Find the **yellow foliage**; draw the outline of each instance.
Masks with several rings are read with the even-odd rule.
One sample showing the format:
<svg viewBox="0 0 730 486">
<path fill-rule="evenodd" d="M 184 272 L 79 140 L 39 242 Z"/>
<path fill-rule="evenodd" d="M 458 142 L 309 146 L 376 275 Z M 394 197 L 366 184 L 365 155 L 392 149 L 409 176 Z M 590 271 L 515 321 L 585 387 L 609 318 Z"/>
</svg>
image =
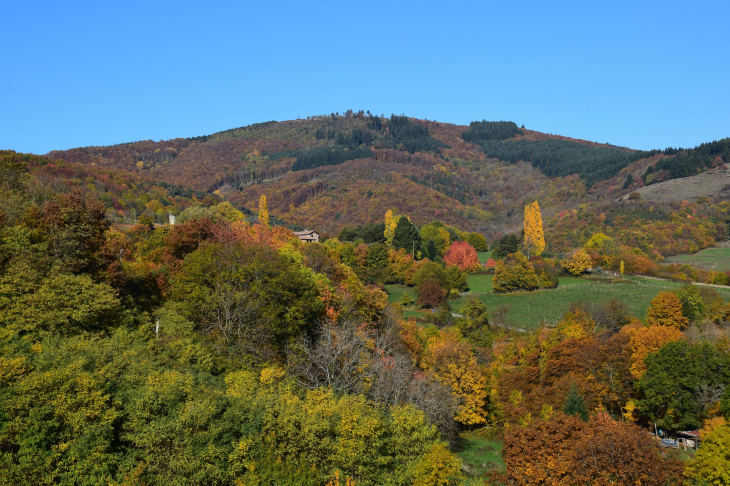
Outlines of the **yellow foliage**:
<svg viewBox="0 0 730 486">
<path fill-rule="evenodd" d="M 716 427 L 705 437 L 703 437 L 702 445 L 693 458 L 687 464 L 684 473 L 687 477 L 711 486 L 725 486 L 730 485 L 730 426 L 725 425 Z"/>
<path fill-rule="evenodd" d="M 683 339 L 684 337 L 683 333 L 675 327 L 669 326 L 657 325 L 646 327 L 637 322 L 623 327 L 620 332 L 629 334 L 629 346 L 631 353 L 631 362 L 630 371 L 633 377 L 638 380 L 646 371 L 644 360 L 649 354 L 657 352 L 662 347 L 666 344 Z"/>
<path fill-rule="evenodd" d="M 553 417 L 554 413 L 555 413 L 553 408 L 552 405 L 547 404 L 543 404 L 541 411 L 540 418 L 543 420 L 549 420 Z"/>
<path fill-rule="evenodd" d="M 561 262 L 561 265 L 570 273 L 577 276 L 583 274 L 587 269 L 591 267 L 592 263 L 591 259 L 584 249 L 580 248 L 574 252 L 570 258 Z"/>
<path fill-rule="evenodd" d="M 258 380 L 255 374 L 249 371 L 239 371 L 228 374 L 225 378 L 226 387 L 226 394 L 237 398 L 242 398 L 253 395 L 255 394 L 258 384 Z"/>
<path fill-rule="evenodd" d="M 282 381 L 286 374 L 286 373 L 283 369 L 276 366 L 272 366 L 262 369 L 260 376 L 260 381 L 263 386 L 269 386 L 277 384 Z"/>
<path fill-rule="evenodd" d="M 401 216 L 394 216 L 393 212 L 392 210 L 388 210 L 385 215 L 385 227 L 384 234 L 386 241 L 386 245 L 391 246 L 394 236 L 394 232 L 398 222 Z"/>
<path fill-rule="evenodd" d="M 23 375 L 26 370 L 25 366 L 27 358 L 23 357 L 10 358 L 0 357 L 0 385 L 8 385 L 15 381 Z"/>
<path fill-rule="evenodd" d="M 650 305 L 647 311 L 647 324 L 651 326 L 655 325 L 670 326 L 682 329 L 689 324 L 689 319 L 682 314 L 683 304 L 677 295 L 672 292 L 667 291 L 658 293 L 655 298 L 651 300 Z"/>
<path fill-rule="evenodd" d="M 267 201 L 265 194 L 262 194 L 259 201 L 259 210 L 258 219 L 260 223 L 266 226 L 269 226 L 269 214 L 268 210 Z"/>
<path fill-rule="evenodd" d="M 430 446 L 426 452 L 418 462 L 413 469 L 413 486 L 450 486 L 460 484 L 461 480 L 461 461 L 454 455 L 450 452 L 444 444 L 439 443 Z"/>
<path fill-rule="evenodd" d="M 475 357 L 472 353 L 469 345 L 461 341 L 459 333 L 449 330 L 443 330 L 439 335 L 429 339 L 422 365 L 427 370 L 433 372 L 437 379 L 452 389 L 453 393 L 461 399 L 462 403 L 455 420 L 466 425 L 482 424 L 486 422 L 487 413 L 485 409 L 489 389 L 487 380 L 480 370 Z"/>
<path fill-rule="evenodd" d="M 528 252 L 528 258 L 531 256 L 538 256 L 545 250 L 545 243 L 543 225 L 539 205 L 536 200 L 533 204 L 525 207 L 524 218 L 524 244 Z"/>
</svg>

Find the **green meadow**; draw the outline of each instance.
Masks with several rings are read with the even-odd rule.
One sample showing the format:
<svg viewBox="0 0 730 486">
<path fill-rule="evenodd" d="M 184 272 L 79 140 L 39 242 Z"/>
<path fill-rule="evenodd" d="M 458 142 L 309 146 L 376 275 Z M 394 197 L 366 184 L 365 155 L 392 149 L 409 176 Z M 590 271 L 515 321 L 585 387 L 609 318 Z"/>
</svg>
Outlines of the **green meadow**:
<svg viewBox="0 0 730 486">
<path fill-rule="evenodd" d="M 685 263 L 697 268 L 702 268 L 722 272 L 730 271 L 730 248 L 709 248 L 690 255 L 680 255 L 666 258 L 666 263 Z"/>
<path fill-rule="evenodd" d="M 468 279 L 470 291 L 458 299 L 450 301 L 452 312 L 460 314 L 468 297 L 472 295 L 486 304 L 491 316 L 495 309 L 507 310 L 505 319 L 508 325 L 527 330 L 534 329 L 546 322 L 553 324 L 560 320 L 569 308 L 570 304 L 577 301 L 590 302 L 607 302 L 612 299 L 617 299 L 626 304 L 635 317 L 644 318 L 650 301 L 661 291 L 681 286 L 681 283 L 634 277 L 613 283 L 609 280 L 573 277 L 560 277 L 558 289 L 503 294 L 493 294 L 491 275 L 470 275 Z M 387 288 L 390 302 L 397 302 L 406 290 L 416 297 L 415 289 L 398 285 L 389 285 Z M 425 316 L 431 310 L 422 310 L 415 307 L 404 312 L 405 317 Z M 726 300 L 730 300 L 730 289 L 712 288 L 721 294 Z"/>
</svg>

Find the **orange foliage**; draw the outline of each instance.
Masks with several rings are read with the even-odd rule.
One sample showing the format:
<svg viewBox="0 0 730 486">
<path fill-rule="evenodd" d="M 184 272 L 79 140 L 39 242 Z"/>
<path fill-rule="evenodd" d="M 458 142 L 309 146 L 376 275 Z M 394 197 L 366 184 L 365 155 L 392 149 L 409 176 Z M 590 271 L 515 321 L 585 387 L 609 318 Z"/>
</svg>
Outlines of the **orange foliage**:
<svg viewBox="0 0 730 486">
<path fill-rule="evenodd" d="M 507 467 L 508 483 L 521 486 L 534 485 L 556 486 L 567 484 L 586 484 L 601 486 L 618 484 L 665 485 L 668 480 L 681 476 L 682 467 L 678 461 L 663 459 L 650 436 L 637 426 L 626 423 L 609 421 L 605 417 L 593 419 L 587 423 L 575 417 L 568 417 L 561 413 L 551 420 L 539 420 L 526 427 L 515 427 L 507 430 L 502 455 Z"/>
<path fill-rule="evenodd" d="M 473 246 L 467 242 L 463 241 L 455 241 L 446 252 L 443 257 L 444 262 L 449 266 L 456 265 L 461 271 L 471 272 L 475 272 L 479 270 L 480 266 L 477 253 Z"/>
<path fill-rule="evenodd" d="M 644 360 L 648 355 L 657 351 L 666 344 L 683 339 L 684 335 L 679 329 L 673 326 L 655 325 L 647 327 L 637 321 L 630 325 L 625 326 L 621 329 L 620 334 L 624 334 L 629 336 L 629 347 L 631 355 L 631 363 L 630 370 L 632 375 L 636 380 L 642 377 L 646 370 Z"/>
</svg>

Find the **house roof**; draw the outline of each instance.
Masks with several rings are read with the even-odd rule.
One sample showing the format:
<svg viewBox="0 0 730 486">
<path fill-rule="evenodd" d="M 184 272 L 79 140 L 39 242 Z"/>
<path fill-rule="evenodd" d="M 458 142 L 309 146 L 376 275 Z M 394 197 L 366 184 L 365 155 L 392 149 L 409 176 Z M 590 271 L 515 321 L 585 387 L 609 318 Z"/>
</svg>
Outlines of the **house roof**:
<svg viewBox="0 0 730 486">
<path fill-rule="evenodd" d="M 302 231 L 296 231 L 295 230 L 294 235 L 299 236 L 305 236 L 314 234 L 318 234 L 316 231 L 312 230 L 306 230 Z"/>
</svg>

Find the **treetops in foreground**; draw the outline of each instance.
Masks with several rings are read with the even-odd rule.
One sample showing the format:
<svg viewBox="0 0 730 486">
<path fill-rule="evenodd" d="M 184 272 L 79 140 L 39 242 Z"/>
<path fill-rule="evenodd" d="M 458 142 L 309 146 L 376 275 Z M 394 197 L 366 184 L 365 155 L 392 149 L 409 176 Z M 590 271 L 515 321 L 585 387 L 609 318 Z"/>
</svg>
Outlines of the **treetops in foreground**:
<svg viewBox="0 0 730 486">
<path fill-rule="evenodd" d="M 14 158 L 2 166 L 0 241 L 0 484 L 194 484 L 237 485 L 260 484 L 455 485 L 464 480 L 459 459 L 450 448 L 461 429 L 504 439 L 505 480 L 524 485 L 540 474 L 546 482 L 609 484 L 611 478 L 661 485 L 678 467 L 673 458 L 664 459 L 637 424 L 656 423 L 665 428 L 705 427 L 711 454 L 698 455 L 686 468 L 686 475 L 706 481 L 724 464 L 725 424 L 729 411 L 727 307 L 712 289 L 679 288 L 672 297 L 663 296 L 652 303 L 646 324 L 632 318 L 623 303 L 575 304 L 557 325 L 520 336 L 490 322 L 489 308 L 474 298 L 466 302 L 463 318 L 441 311 L 429 323 L 403 319 L 380 288 L 361 279 L 387 270 L 420 286 L 458 287 L 463 272 L 457 264 L 446 266 L 379 242 L 355 245 L 337 241 L 303 244 L 283 227 L 203 216 L 174 226 L 112 226 L 94 192 L 69 184 L 41 194 L 29 191 L 33 179 L 26 165 Z M 573 387 L 590 415 L 587 423 L 567 405 Z M 392 238 L 417 234 L 399 217 Z M 432 234 L 446 236 L 455 244 L 448 227 L 434 226 Z"/>
</svg>

